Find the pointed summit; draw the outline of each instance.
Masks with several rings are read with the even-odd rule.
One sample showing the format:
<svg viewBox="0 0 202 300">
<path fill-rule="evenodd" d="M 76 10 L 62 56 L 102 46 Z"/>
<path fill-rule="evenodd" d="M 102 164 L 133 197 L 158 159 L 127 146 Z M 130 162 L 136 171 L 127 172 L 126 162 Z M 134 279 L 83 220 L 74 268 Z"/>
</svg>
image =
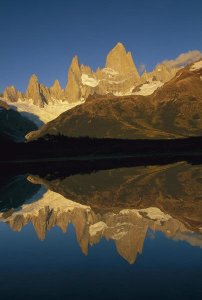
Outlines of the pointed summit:
<svg viewBox="0 0 202 300">
<path fill-rule="evenodd" d="M 79 76 L 81 71 L 80 72 L 80 67 L 78 57 L 76 56 L 74 56 L 71 63 L 70 68 L 72 71 L 76 76 Z"/>
<path fill-rule="evenodd" d="M 62 90 L 62 88 L 60 84 L 59 80 L 56 79 L 53 84 L 50 88 L 52 90 Z"/>
<path fill-rule="evenodd" d="M 32 74 L 29 80 L 28 86 L 27 88 L 26 95 L 28 98 L 32 98 L 32 93 L 33 95 L 34 90 L 38 90 L 39 88 L 39 82 L 37 76 L 34 74 Z"/>
<path fill-rule="evenodd" d="M 13 86 L 10 86 L 6 87 L 6 88 L 3 93 L 3 97 L 8 101 L 13 102 L 17 102 L 19 100 L 24 100 L 24 95 L 19 91 L 14 87 L 16 86 L 11 85 Z"/>
<path fill-rule="evenodd" d="M 34 74 L 32 74 L 29 81 L 26 93 L 26 97 L 29 99 L 32 99 L 34 104 L 40 106 L 38 107 L 43 107 L 44 105 L 44 101 L 45 99 L 41 91 L 41 87 L 37 76 Z"/>
<path fill-rule="evenodd" d="M 129 52 L 127 53 L 125 48 L 123 44 L 119 42 L 120 43 L 117 43 L 115 47 L 111 50 L 107 56 L 106 63 L 106 68 L 110 68 L 123 75 L 129 74 L 133 75 L 135 79 L 139 79 L 139 75 L 136 67 L 132 57 L 131 52 Z"/>
<path fill-rule="evenodd" d="M 52 97 L 56 99 L 62 100 L 64 95 L 63 96 L 64 92 L 61 86 L 59 81 L 57 80 L 55 80 L 53 85 L 50 88 L 50 92 Z"/>
<path fill-rule="evenodd" d="M 120 51 L 125 53 L 126 55 L 126 50 L 124 45 L 120 42 L 119 41 L 111 51 Z"/>
<path fill-rule="evenodd" d="M 81 96 L 80 86 L 81 78 L 81 72 L 79 63 L 78 58 L 77 56 L 74 56 L 71 63 L 68 73 L 68 79 L 67 84 L 65 90 L 65 99 L 66 97 L 69 102 L 79 101 Z"/>
<path fill-rule="evenodd" d="M 12 102 L 16 102 L 18 99 L 18 92 L 14 86 L 9 86 L 8 88 L 7 86 L 3 93 L 3 97 L 6 99 L 11 101 Z"/>
</svg>

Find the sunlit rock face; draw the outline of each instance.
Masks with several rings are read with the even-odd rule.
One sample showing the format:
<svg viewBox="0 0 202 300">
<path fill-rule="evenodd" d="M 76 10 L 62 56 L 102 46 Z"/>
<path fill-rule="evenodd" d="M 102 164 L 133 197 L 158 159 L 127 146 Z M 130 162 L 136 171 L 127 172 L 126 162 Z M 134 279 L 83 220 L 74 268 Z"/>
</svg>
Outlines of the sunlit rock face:
<svg viewBox="0 0 202 300">
<path fill-rule="evenodd" d="M 80 85 L 81 83 L 81 73 L 79 64 L 77 56 L 75 56 L 72 61 L 71 65 L 68 72 L 68 80 L 67 85 L 65 89 L 65 94 L 67 98 L 68 98 L 70 102 L 78 101 L 81 97 Z"/>
<path fill-rule="evenodd" d="M 76 55 L 73 59 L 70 68 L 68 72 L 68 78 L 67 85 L 65 89 L 65 94 L 68 100 L 72 102 L 78 101 L 78 99 L 86 99 L 90 95 L 97 94 L 101 95 L 105 95 L 111 93 L 116 95 L 127 94 L 131 94 L 134 84 L 138 81 L 140 77 L 137 70 L 131 54 L 130 52 L 127 53 L 125 48 L 122 43 L 118 43 L 108 54 L 106 60 L 106 64 L 104 68 L 98 68 L 95 73 L 90 67 L 84 65 L 80 65 Z"/>
<path fill-rule="evenodd" d="M 60 100 L 58 99 L 63 99 L 64 97 L 64 91 L 61 86 L 59 80 L 55 80 L 53 84 L 50 88 L 50 93 L 52 97 L 52 98 L 56 99 Z"/>
<path fill-rule="evenodd" d="M 3 94 L 3 98 L 8 102 L 14 105 L 18 104 L 16 102 L 22 103 L 23 102 L 31 104 L 33 104 L 39 107 L 43 107 L 48 104 L 54 104 L 55 101 L 59 100 L 63 100 L 64 96 L 64 92 L 60 85 L 59 81 L 57 79 L 50 88 L 47 87 L 41 83 L 39 81 L 38 77 L 34 74 L 32 74 L 29 80 L 27 88 L 25 94 L 24 94 L 17 90 L 14 86 L 8 87 L 7 86 Z"/>
<path fill-rule="evenodd" d="M 129 52 L 127 53 L 125 48 L 123 44 L 122 43 L 118 43 L 110 52 L 107 56 L 106 61 L 106 68 L 109 68 L 114 70 L 114 71 L 127 76 L 128 74 L 132 74 L 134 77 L 134 79 L 138 79 L 139 77 L 139 75 L 137 69 L 135 65 L 132 57 L 131 52 Z"/>
<path fill-rule="evenodd" d="M 10 100 L 12 102 L 17 102 L 18 100 L 19 99 L 24 100 L 24 97 L 21 92 L 17 91 L 15 87 L 13 86 L 9 86 L 8 88 L 7 86 L 3 94 L 3 98 L 7 100 Z"/>
<path fill-rule="evenodd" d="M 74 225 L 77 241 L 82 251 L 86 256 L 90 246 L 98 244 L 102 238 L 113 241 L 120 256 L 130 263 L 134 263 L 138 255 L 142 253 L 145 239 L 148 235 L 155 237 L 155 232 L 161 232 L 170 239 L 185 241 L 193 246 L 202 247 L 202 176 L 200 165 L 194 166 L 182 162 L 177 164 L 162 166 L 139 167 L 102 171 L 86 175 L 75 175 L 67 177 L 63 176 L 53 180 L 31 175 L 27 176 L 27 182 L 37 188 L 36 197 L 17 208 L 8 208 L 0 213 L 0 220 L 6 223 L 15 231 L 21 231 L 28 223 L 32 223 L 40 240 L 45 240 L 46 232 L 57 225 L 65 234 L 69 224 Z M 28 193 L 33 192 L 29 185 Z M 28 194 L 23 194 L 26 199 Z"/>
</svg>

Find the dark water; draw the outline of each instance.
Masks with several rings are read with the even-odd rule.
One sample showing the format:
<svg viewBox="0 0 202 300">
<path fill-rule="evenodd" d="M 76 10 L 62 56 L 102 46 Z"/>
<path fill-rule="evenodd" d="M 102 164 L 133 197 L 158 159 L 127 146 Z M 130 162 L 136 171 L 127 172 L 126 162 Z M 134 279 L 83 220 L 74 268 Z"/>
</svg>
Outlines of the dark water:
<svg viewBox="0 0 202 300">
<path fill-rule="evenodd" d="M 41 176 L 30 174 L 23 174 L 12 176 L 8 174 L 0 177 L 0 236 L 1 241 L 0 250 L 1 261 L 0 266 L 0 299 L 162 299 L 202 299 L 202 165 L 192 165 L 185 162 L 180 162 L 173 164 L 161 166 L 156 165 L 114 169 L 99 171 L 88 174 L 76 174 L 72 175 L 58 174 L 48 174 Z"/>
</svg>

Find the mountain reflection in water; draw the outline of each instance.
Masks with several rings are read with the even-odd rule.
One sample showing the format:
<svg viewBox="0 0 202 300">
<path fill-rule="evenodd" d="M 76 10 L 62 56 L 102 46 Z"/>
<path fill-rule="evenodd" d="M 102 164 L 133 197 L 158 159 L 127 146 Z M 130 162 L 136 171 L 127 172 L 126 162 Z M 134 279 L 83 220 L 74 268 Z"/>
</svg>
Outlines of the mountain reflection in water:
<svg viewBox="0 0 202 300">
<path fill-rule="evenodd" d="M 178 241 L 184 241 L 193 246 L 202 247 L 202 165 L 190 165 L 184 162 L 174 164 L 161 166 L 147 166 L 99 171 L 91 174 L 64 176 L 52 179 L 51 175 L 40 177 L 35 175 L 19 176 L 7 182 L 1 187 L 0 216 L 0 221 L 7 223 L 12 230 L 20 232 L 28 223 L 32 223 L 40 240 L 45 240 L 47 231 L 56 226 L 66 233 L 69 223 L 74 225 L 77 241 L 83 253 L 87 256 L 89 247 L 100 242 L 102 238 L 114 241 L 118 253 L 128 262 L 132 264 L 136 261 L 137 255 L 142 253 L 144 242 L 148 232 L 154 237 L 156 232 L 162 232 L 165 237 Z"/>
</svg>

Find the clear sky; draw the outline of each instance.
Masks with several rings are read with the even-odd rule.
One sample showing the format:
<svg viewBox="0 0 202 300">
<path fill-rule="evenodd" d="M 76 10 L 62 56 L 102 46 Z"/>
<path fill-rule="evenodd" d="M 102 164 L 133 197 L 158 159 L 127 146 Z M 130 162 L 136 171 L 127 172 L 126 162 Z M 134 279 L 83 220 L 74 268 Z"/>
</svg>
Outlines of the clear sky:
<svg viewBox="0 0 202 300">
<path fill-rule="evenodd" d="M 0 93 L 8 85 L 15 85 L 19 90 L 25 91 L 31 73 L 35 73 L 41 82 L 49 86 L 53 83 L 54 79 L 59 79 L 64 88 L 67 78 L 67 71 L 73 56 L 77 54 L 81 63 L 89 65 L 94 69 L 104 65 L 106 56 L 109 51 L 120 40 L 132 54 L 137 66 L 143 63 L 149 71 L 159 62 L 165 59 L 171 59 L 184 52 L 195 49 L 202 50 L 202 0 L 99 0 L 40 0 L 0 0 Z"/>
</svg>

